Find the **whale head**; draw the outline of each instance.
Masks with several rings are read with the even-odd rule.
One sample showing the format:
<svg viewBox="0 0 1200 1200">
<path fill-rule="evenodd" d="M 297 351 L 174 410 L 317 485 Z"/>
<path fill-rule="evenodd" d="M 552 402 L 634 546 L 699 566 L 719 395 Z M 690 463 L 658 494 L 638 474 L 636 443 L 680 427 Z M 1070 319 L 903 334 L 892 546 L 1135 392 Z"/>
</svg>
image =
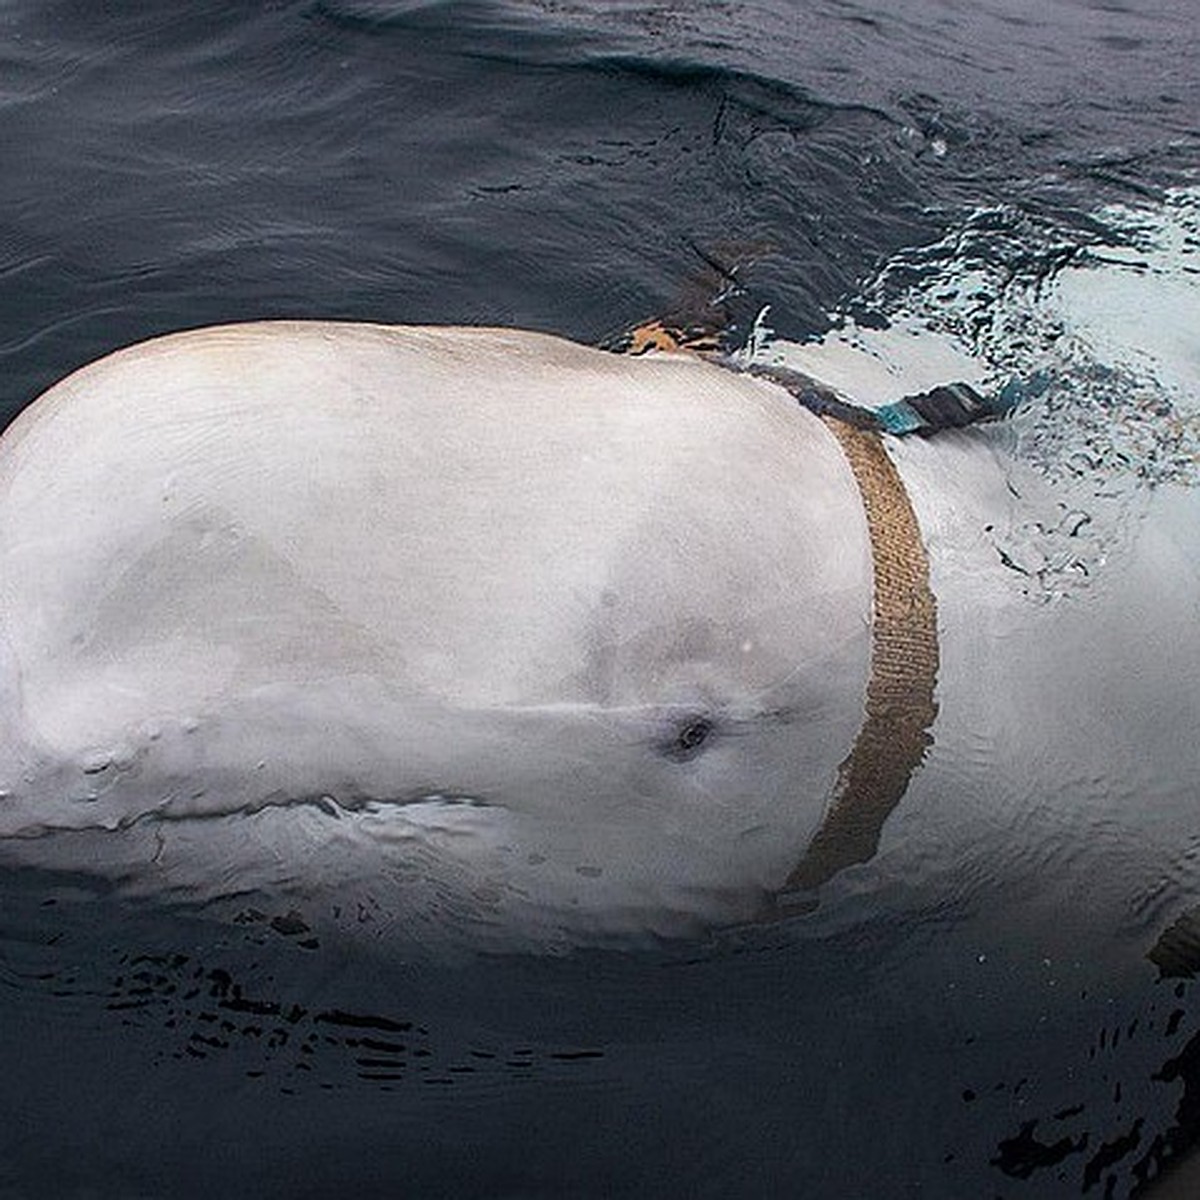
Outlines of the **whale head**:
<svg viewBox="0 0 1200 1200">
<path fill-rule="evenodd" d="M 110 873 L 133 891 L 201 899 L 275 891 L 331 914 L 373 904 L 380 920 L 402 928 L 416 910 L 492 927 L 523 923 L 588 933 L 669 932 L 749 915 L 786 877 L 824 816 L 837 771 L 859 727 L 870 651 L 871 552 L 854 481 L 832 436 L 770 387 L 691 359 L 625 360 L 534 334 L 274 322 L 176 335 L 121 352 L 71 376 L 24 413 L 0 445 L 0 655 L 11 681 L 0 717 L 0 855 Z"/>
</svg>

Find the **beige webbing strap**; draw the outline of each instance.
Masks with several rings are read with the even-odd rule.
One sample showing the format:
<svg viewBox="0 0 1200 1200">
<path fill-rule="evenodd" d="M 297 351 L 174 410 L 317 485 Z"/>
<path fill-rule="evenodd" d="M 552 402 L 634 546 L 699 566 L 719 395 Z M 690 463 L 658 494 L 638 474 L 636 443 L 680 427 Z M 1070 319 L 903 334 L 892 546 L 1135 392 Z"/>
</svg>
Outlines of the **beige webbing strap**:
<svg viewBox="0 0 1200 1200">
<path fill-rule="evenodd" d="M 938 710 L 934 696 L 939 660 L 936 601 L 930 587 L 928 561 L 915 514 L 901 480 L 877 433 L 822 417 L 842 448 L 859 488 L 866 515 L 874 569 L 873 623 L 870 672 L 865 701 L 865 718 L 852 749 L 840 767 L 833 803 L 805 854 L 788 879 L 785 891 L 814 889 L 848 866 L 870 860 L 876 851 L 884 822 L 899 802 L 932 740 L 929 732 Z"/>
<path fill-rule="evenodd" d="M 864 721 L 848 756 L 842 762 L 829 811 L 783 888 L 782 894 L 812 891 L 849 866 L 871 860 L 877 849 L 884 823 L 900 801 L 932 741 L 930 730 L 937 713 L 935 691 L 939 660 L 936 601 L 930 586 L 928 561 L 917 519 L 902 481 L 875 429 L 852 424 L 853 408 L 844 404 L 846 420 L 822 411 L 818 415 L 838 441 L 855 478 L 866 516 L 873 563 L 874 585 L 870 674 L 866 691 Z M 706 355 L 717 349 L 719 340 L 702 327 L 683 329 L 654 320 L 627 332 L 608 347 L 623 354 L 686 350 Z M 752 370 L 793 392 L 787 371 Z M 801 384 L 812 384 L 804 376 L 795 377 Z"/>
</svg>

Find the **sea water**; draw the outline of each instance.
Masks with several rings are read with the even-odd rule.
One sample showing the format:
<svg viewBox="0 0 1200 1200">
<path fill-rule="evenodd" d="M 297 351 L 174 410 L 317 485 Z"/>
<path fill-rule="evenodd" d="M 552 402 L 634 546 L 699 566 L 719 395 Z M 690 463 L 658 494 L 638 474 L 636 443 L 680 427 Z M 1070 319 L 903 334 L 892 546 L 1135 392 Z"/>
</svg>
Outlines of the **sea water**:
<svg viewBox="0 0 1200 1200">
<path fill-rule="evenodd" d="M 0 400 L 6 420 L 65 372 L 116 346 L 180 327 L 272 316 L 523 325 L 590 341 L 672 308 L 719 311 L 737 346 L 823 374 L 870 406 L 955 375 L 984 388 L 1047 379 L 989 436 L 1003 448 L 1012 485 L 1041 499 L 992 536 L 1034 607 L 1085 602 L 1146 521 L 1169 519 L 1157 497 L 1189 495 L 1197 476 L 1197 25 L 1188 0 L 884 5 L 835 0 L 717 4 L 356 0 L 111 7 L 17 0 L 0 8 Z M 1070 823 L 1041 795 L 1003 835 L 999 857 L 971 855 L 970 796 L 915 794 L 888 826 L 882 860 L 839 880 L 835 902 L 768 927 L 717 931 L 696 943 L 441 959 L 320 941 L 299 911 L 247 905 L 236 923 L 217 927 L 186 908 L 134 904 L 95 876 L 12 871 L 0 895 L 0 1194 L 15 1196 L 564 1196 L 1126 1196 L 1146 1185 L 1197 1136 L 1200 1048 L 1187 914 L 1197 902 L 1195 783 L 1148 767 L 1149 790 L 1125 808 L 1158 854 L 1153 870 L 1125 875 L 1127 826 Z M 1004 886 L 1007 871 L 1054 882 L 1047 911 Z M 1086 885 L 1106 861 L 1115 865 L 1096 904 Z M 962 779 L 990 762 L 984 729 Z M 899 873 L 887 845 L 924 849 Z"/>
</svg>

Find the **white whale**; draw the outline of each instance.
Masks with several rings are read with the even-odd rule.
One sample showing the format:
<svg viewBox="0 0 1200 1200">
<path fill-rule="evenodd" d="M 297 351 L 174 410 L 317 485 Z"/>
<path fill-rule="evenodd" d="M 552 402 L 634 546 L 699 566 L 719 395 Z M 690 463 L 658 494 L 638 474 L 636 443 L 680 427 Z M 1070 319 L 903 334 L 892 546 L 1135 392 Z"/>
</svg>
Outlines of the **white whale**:
<svg viewBox="0 0 1200 1200">
<path fill-rule="evenodd" d="M 776 385 L 682 354 L 621 358 L 536 333 L 275 321 L 180 333 L 118 352 L 71 375 L 23 412 L 0 444 L 0 861 L 101 874 L 133 895 L 221 904 L 251 895 L 303 906 L 306 919 L 404 936 L 452 927 L 475 938 L 545 942 L 687 931 L 754 918 L 785 889 L 838 799 L 879 662 L 880 567 L 859 484 L 836 432 Z M 1007 832 L 1044 821 L 1049 849 L 1100 828 L 1126 890 L 1153 889 L 1161 856 L 1177 854 L 1188 802 L 1179 781 L 1200 778 L 1200 529 L 1192 488 L 1163 486 L 1148 494 L 1094 586 L 1062 603 L 1040 603 L 1000 542 L 1040 483 L 1016 495 L 1006 430 L 980 428 L 887 448 L 919 525 L 937 614 L 936 715 L 876 858 L 832 879 L 936 880 L 986 857 L 1010 881 L 1047 863 L 1019 864 Z"/>
</svg>

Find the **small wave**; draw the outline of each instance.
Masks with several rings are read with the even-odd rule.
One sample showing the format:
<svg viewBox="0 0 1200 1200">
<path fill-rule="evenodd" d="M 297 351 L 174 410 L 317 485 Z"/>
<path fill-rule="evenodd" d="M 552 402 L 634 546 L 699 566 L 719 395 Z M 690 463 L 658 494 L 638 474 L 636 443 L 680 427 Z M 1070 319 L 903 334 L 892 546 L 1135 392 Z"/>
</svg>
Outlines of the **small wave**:
<svg viewBox="0 0 1200 1200">
<path fill-rule="evenodd" d="M 459 0 L 316 0 L 310 10 L 312 14 L 346 26 L 384 27 L 406 23 L 416 14 L 435 12 L 443 13 L 477 9 L 478 5 L 464 4 Z"/>
</svg>

